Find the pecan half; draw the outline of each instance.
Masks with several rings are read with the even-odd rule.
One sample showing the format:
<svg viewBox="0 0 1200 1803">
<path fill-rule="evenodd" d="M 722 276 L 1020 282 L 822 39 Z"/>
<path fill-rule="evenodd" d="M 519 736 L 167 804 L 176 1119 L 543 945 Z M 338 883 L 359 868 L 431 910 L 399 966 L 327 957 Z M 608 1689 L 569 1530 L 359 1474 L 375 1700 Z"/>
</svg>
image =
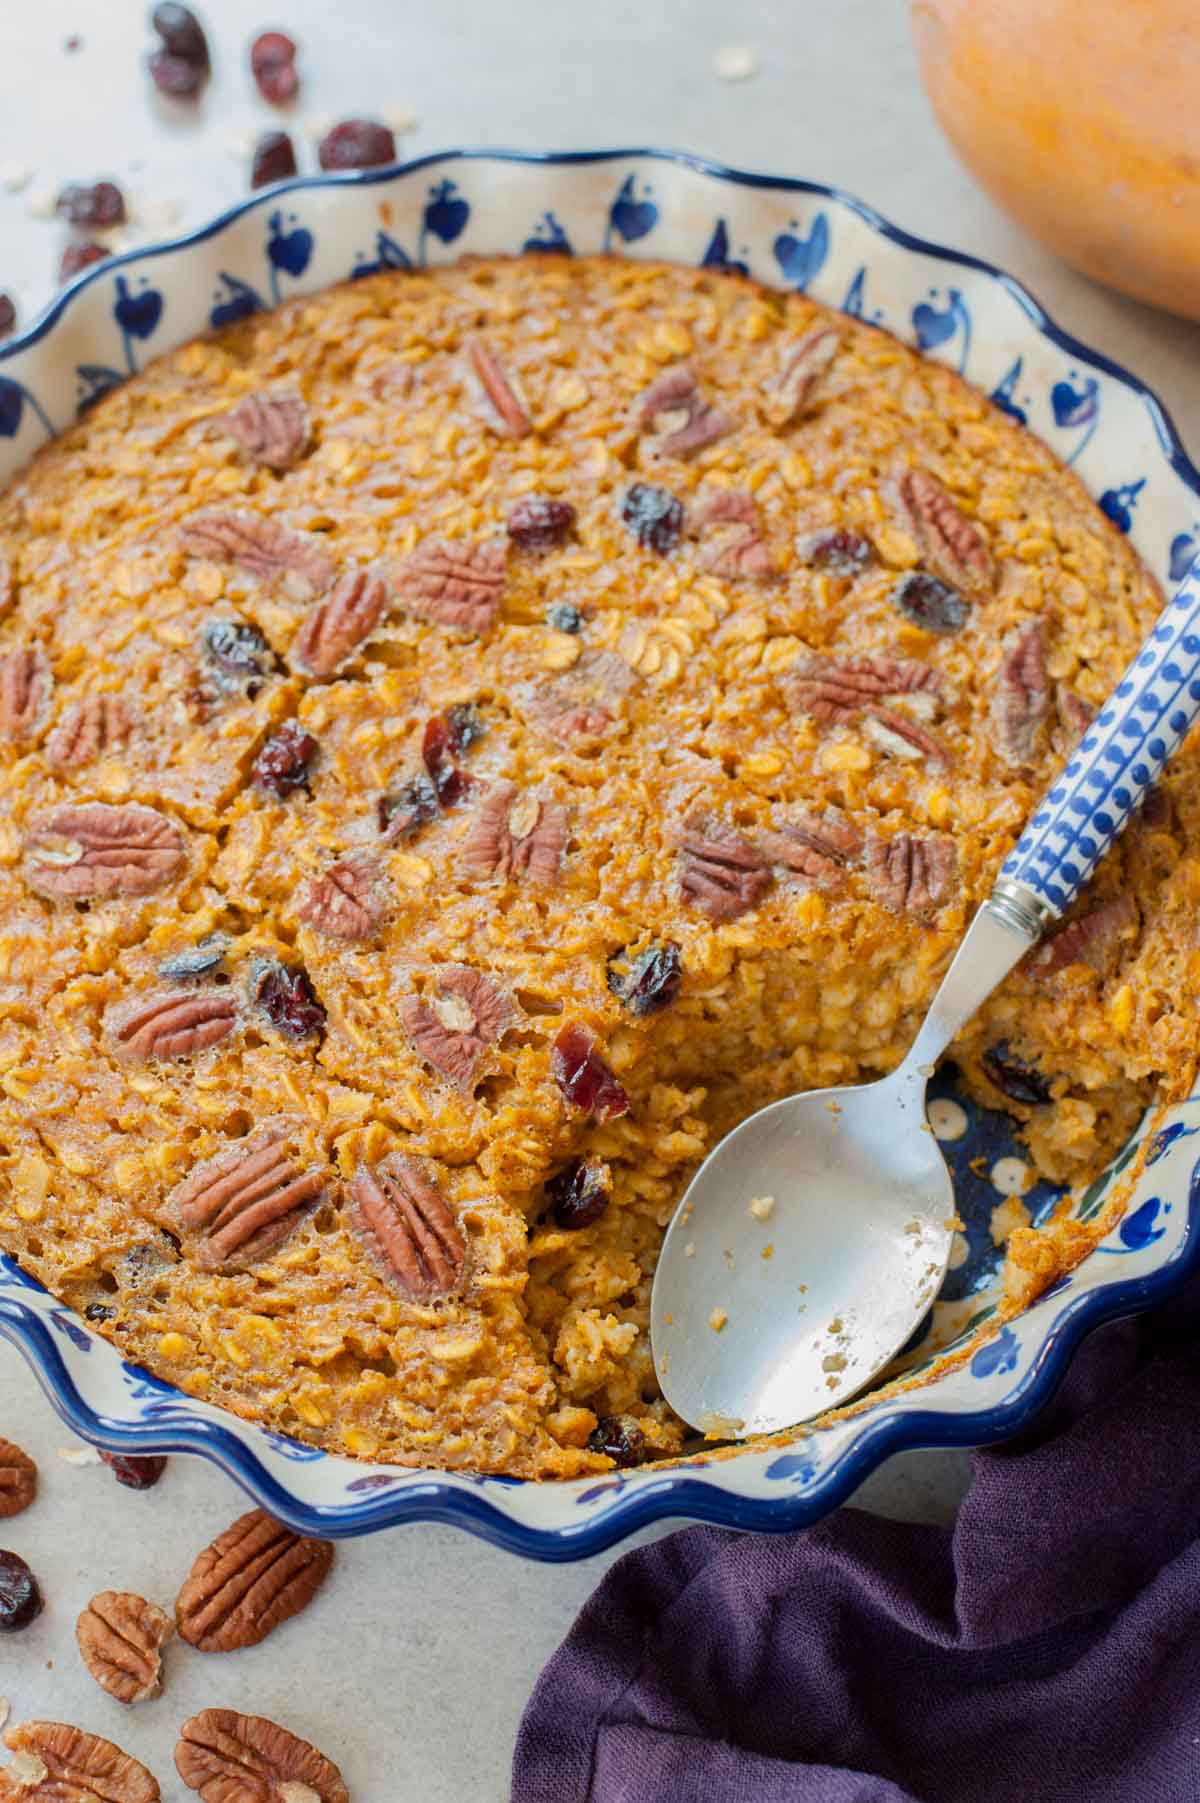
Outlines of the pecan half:
<svg viewBox="0 0 1200 1803">
<path fill-rule="evenodd" d="M 780 685 L 789 709 L 828 723 L 849 722 L 870 703 L 896 696 L 928 695 L 934 703 L 941 698 L 938 674 L 931 667 L 914 661 L 882 656 L 838 658 L 819 655 L 800 660 L 791 666 Z"/>
<path fill-rule="evenodd" d="M 354 1231 L 403 1292 L 413 1298 L 429 1299 L 448 1295 L 460 1287 L 466 1266 L 466 1243 L 451 1208 L 438 1187 L 427 1178 L 416 1160 L 395 1152 L 376 1167 L 360 1166 L 350 1186 L 348 1217 Z"/>
<path fill-rule="evenodd" d="M 680 883 L 683 898 L 715 920 L 732 919 L 756 906 L 771 882 L 771 870 L 763 854 L 742 835 L 704 817 L 694 816 L 687 821 L 679 839 Z"/>
<path fill-rule="evenodd" d="M 289 469 L 301 460 L 309 446 L 311 434 L 308 412 L 302 397 L 295 393 L 247 394 L 221 422 L 250 460 L 279 472 Z"/>
<path fill-rule="evenodd" d="M 0 1437 L 0 1518 L 8 1518 L 19 1514 L 31 1504 L 36 1494 L 38 1475 L 36 1463 L 17 1444 Z"/>
<path fill-rule="evenodd" d="M 181 991 L 176 989 L 152 996 L 121 1019 L 112 1032 L 118 1047 L 143 1058 L 173 1059 L 197 1054 L 220 1042 L 234 1030 L 238 1015 L 237 1004 L 229 992 L 216 989 Z"/>
<path fill-rule="evenodd" d="M 174 1631 L 172 1619 L 158 1606 L 135 1594 L 108 1590 L 95 1595 L 76 1621 L 76 1638 L 83 1661 L 100 1686 L 123 1703 L 134 1704 L 157 1694 L 161 1687 L 161 1648 Z"/>
<path fill-rule="evenodd" d="M 459 873 L 471 880 L 526 875 L 538 886 L 550 886 L 557 878 L 567 837 L 567 815 L 562 805 L 519 790 L 514 783 L 503 781 L 495 783 L 486 793 L 460 853 Z"/>
<path fill-rule="evenodd" d="M 640 431 L 653 433 L 653 454 L 687 460 L 736 429 L 736 421 L 729 414 L 704 399 L 693 371 L 687 363 L 665 370 L 639 398 L 635 406 L 634 420 Z"/>
<path fill-rule="evenodd" d="M 113 694 L 97 694 L 69 707 L 48 738 L 46 745 L 46 760 L 57 769 L 78 768 L 123 746 L 133 730 L 133 714 L 121 697 Z"/>
<path fill-rule="evenodd" d="M 758 526 L 742 524 L 725 527 L 710 541 L 703 544 L 699 552 L 698 563 L 701 570 L 725 580 L 765 581 L 775 574 L 767 543 Z"/>
<path fill-rule="evenodd" d="M 309 1604 L 325 1580 L 333 1560 L 332 1542 L 300 1536 L 257 1508 L 241 1516 L 198 1555 L 178 1595 L 175 1612 L 180 1637 L 202 1652 L 225 1652 L 255 1645 Z"/>
<path fill-rule="evenodd" d="M 185 860 L 186 842 L 178 826 L 156 810 L 139 804 L 112 805 L 92 802 L 60 807 L 37 818 L 26 840 L 25 877 L 32 890 L 52 899 L 97 899 L 118 895 L 143 895 L 158 889 L 179 871 Z"/>
<path fill-rule="evenodd" d="M 349 1793 L 338 1768 L 311 1745 L 266 1718 L 244 1715 L 229 1709 L 207 1709 L 184 1723 L 174 1756 L 176 1768 L 183 1782 L 207 1803 L 349 1803 Z"/>
<path fill-rule="evenodd" d="M 1014 767 L 1026 766 L 1032 761 L 1037 737 L 1050 707 L 1050 691 L 1041 621 L 1032 620 L 1017 629 L 1009 638 L 1003 651 L 996 682 L 991 716 L 992 736 L 1003 761 Z"/>
<path fill-rule="evenodd" d="M 467 1093 L 473 1088 L 483 1056 L 516 1024 L 517 1014 L 508 992 L 482 971 L 459 965 L 445 965 L 437 970 L 429 1000 L 411 997 L 400 1006 L 400 1019 L 421 1056 Z"/>
<path fill-rule="evenodd" d="M 209 509 L 193 515 L 182 527 L 181 542 L 187 554 L 216 562 L 233 563 L 260 580 L 268 581 L 292 573 L 313 592 L 318 594 L 332 583 L 335 574 L 332 560 L 319 537 L 298 532 L 274 519 L 235 509 Z"/>
<path fill-rule="evenodd" d="M 16 597 L 16 582 L 10 559 L 0 551 L 0 620 L 6 617 L 15 605 Z"/>
<path fill-rule="evenodd" d="M 821 379 L 832 363 L 840 348 L 840 334 L 832 327 L 819 322 L 786 351 L 779 371 L 764 403 L 765 416 L 771 425 L 781 429 L 792 423 L 806 411 L 815 397 Z"/>
<path fill-rule="evenodd" d="M 1027 963 L 1032 973 L 1039 978 L 1049 977 L 1073 964 L 1085 963 L 1103 977 L 1112 969 L 1122 941 L 1135 937 L 1140 923 L 1139 909 L 1134 897 L 1125 890 L 1079 915 L 1059 928 L 1028 956 Z"/>
<path fill-rule="evenodd" d="M 306 924 L 328 936 L 350 942 L 370 939 L 383 916 L 384 903 L 381 887 L 382 872 L 378 861 L 369 851 L 357 851 L 342 857 L 322 875 L 311 882 L 299 910 L 299 918 Z"/>
<path fill-rule="evenodd" d="M 586 650 L 572 668 L 541 684 L 529 699 L 528 710 L 533 721 L 567 744 L 600 737 L 615 720 L 622 698 L 637 684 L 638 675 L 615 651 Z"/>
<path fill-rule="evenodd" d="M 527 436 L 532 430 L 531 420 L 514 384 L 501 362 L 483 338 L 473 337 L 467 343 L 466 349 L 471 370 L 486 402 L 489 422 L 501 435 L 516 438 Z"/>
<path fill-rule="evenodd" d="M 45 652 L 40 645 L 19 647 L 0 658 L 0 736 L 20 743 L 32 737 L 42 722 L 49 704 L 52 678 Z"/>
<path fill-rule="evenodd" d="M 840 886 L 845 869 L 862 855 L 864 841 L 858 827 L 831 806 L 820 816 L 801 815 L 782 822 L 778 830 L 761 836 L 761 844 L 773 863 L 792 873 L 807 877 L 821 885 L 832 888 Z"/>
<path fill-rule="evenodd" d="M 15 1756 L 0 1772 L 0 1800 L 4 1803 L 160 1803 L 161 1793 L 155 1777 L 139 1762 L 106 1739 L 63 1723 L 33 1720 L 6 1728 L 3 1741 Z"/>
<path fill-rule="evenodd" d="M 957 870 L 957 855 L 954 841 L 947 835 L 935 834 L 922 838 L 907 832 L 899 832 L 889 839 L 874 839 L 867 848 L 866 869 L 869 885 L 880 901 L 893 912 L 923 913 L 945 904 L 953 892 Z"/>
<path fill-rule="evenodd" d="M 1059 726 L 1056 736 L 1056 747 L 1063 756 L 1072 750 L 1084 736 L 1094 717 L 1096 711 L 1093 705 L 1076 692 L 1060 684 L 1055 688 L 1055 703 Z"/>
<path fill-rule="evenodd" d="M 396 573 L 402 602 L 413 613 L 441 624 L 459 627 L 471 633 L 486 633 L 496 622 L 506 581 L 507 546 L 505 540 L 499 538 L 472 543 L 452 542 L 439 539 L 428 539 L 400 564 Z"/>
<path fill-rule="evenodd" d="M 388 584 L 378 575 L 366 570 L 354 570 L 341 577 L 329 594 L 313 605 L 291 646 L 290 661 L 301 670 L 321 678 L 331 677 L 373 633 L 384 613 L 389 597 Z"/>
<path fill-rule="evenodd" d="M 266 1256 L 284 1241 L 325 1187 L 325 1174 L 318 1168 L 300 1171 L 283 1146 L 283 1129 L 270 1126 L 233 1149 L 202 1162 L 170 1193 L 167 1208 L 186 1229 L 199 1237 L 197 1263 L 204 1269 L 240 1268 Z"/>
<path fill-rule="evenodd" d="M 699 538 L 710 527 L 741 525 L 761 531 L 761 513 L 757 502 L 752 493 L 744 489 L 710 489 L 703 492 L 687 510 L 685 518 L 688 537 Z"/>
<path fill-rule="evenodd" d="M 993 577 L 993 562 L 986 538 L 980 528 L 963 514 L 941 482 L 928 471 L 917 469 L 906 472 L 900 480 L 899 492 L 911 526 L 930 563 L 953 584 L 978 591 L 990 587 Z"/>
<path fill-rule="evenodd" d="M 872 706 L 867 709 L 862 724 L 863 734 L 887 754 L 905 760 L 926 759 L 933 763 L 945 765 L 950 761 L 945 748 L 913 718 L 904 712 Z"/>
</svg>

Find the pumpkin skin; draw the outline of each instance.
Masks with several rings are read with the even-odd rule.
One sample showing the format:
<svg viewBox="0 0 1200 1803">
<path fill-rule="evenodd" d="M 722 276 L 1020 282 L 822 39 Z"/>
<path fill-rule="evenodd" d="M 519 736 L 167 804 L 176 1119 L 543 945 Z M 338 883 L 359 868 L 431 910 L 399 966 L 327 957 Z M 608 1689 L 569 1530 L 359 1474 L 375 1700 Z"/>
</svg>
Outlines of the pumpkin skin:
<svg viewBox="0 0 1200 1803">
<path fill-rule="evenodd" d="M 1047 246 L 1089 275 L 1134 297 L 1200 320 L 1200 0 L 1121 0 L 1097 6 L 1094 0 L 914 0 L 911 19 L 922 76 L 939 123 L 970 170 L 1001 207 Z"/>
</svg>

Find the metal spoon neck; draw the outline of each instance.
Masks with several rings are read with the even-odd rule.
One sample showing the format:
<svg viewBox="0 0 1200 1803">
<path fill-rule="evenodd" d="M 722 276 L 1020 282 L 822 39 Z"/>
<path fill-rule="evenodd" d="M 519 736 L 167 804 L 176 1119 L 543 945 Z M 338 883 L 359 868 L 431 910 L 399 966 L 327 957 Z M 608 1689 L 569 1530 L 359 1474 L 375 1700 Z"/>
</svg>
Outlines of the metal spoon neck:
<svg viewBox="0 0 1200 1803">
<path fill-rule="evenodd" d="M 1039 938 L 1053 915 L 1044 902 L 1024 885 L 1001 878 L 991 898 L 980 906 L 939 988 L 923 1024 L 901 1068 L 905 1076 L 924 1082 L 932 1066 L 964 1025 Z"/>
</svg>

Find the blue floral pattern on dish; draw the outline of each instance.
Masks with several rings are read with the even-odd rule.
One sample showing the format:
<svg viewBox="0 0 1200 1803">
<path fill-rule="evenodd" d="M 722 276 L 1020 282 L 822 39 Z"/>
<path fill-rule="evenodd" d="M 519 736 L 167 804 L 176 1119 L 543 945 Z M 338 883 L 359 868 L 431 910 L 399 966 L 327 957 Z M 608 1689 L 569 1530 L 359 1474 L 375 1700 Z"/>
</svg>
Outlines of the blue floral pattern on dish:
<svg viewBox="0 0 1200 1803">
<path fill-rule="evenodd" d="M 802 234 L 797 220 L 790 221 L 788 230 L 777 235 L 772 246 L 772 254 L 787 285 L 802 292 L 806 291 L 825 265 L 829 254 L 830 232 L 827 214 L 820 210 L 806 233 Z"/>
<path fill-rule="evenodd" d="M 916 342 L 921 351 L 932 351 L 948 346 L 957 339 L 959 343 L 957 367 L 960 374 L 965 372 L 971 348 L 971 322 L 970 313 L 960 289 L 951 286 L 945 292 L 945 303 L 940 307 L 936 304 L 940 291 L 933 288 L 926 300 L 919 303 L 912 310 L 911 321 Z"/>
</svg>

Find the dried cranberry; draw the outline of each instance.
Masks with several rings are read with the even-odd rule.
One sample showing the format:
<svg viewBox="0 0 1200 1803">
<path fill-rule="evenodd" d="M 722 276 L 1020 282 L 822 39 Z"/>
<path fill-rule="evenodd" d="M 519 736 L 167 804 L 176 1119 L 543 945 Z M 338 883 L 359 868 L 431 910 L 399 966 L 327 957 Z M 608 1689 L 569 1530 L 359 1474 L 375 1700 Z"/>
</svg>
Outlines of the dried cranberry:
<svg viewBox="0 0 1200 1803">
<path fill-rule="evenodd" d="M 258 787 L 280 799 L 300 789 L 308 791 L 311 771 L 319 750 L 318 741 L 295 720 L 288 720 L 266 740 L 253 764 L 253 779 Z"/>
<path fill-rule="evenodd" d="M 1051 1099 L 1051 1082 L 1034 1066 L 1014 1055 L 1006 1041 L 1001 1041 L 983 1054 L 982 1063 L 988 1077 L 1002 1093 L 1018 1103 L 1033 1105 L 1045 1103 Z"/>
<path fill-rule="evenodd" d="M 439 804 L 443 808 L 451 807 L 463 798 L 472 785 L 471 780 L 456 764 L 453 753 L 457 750 L 455 729 L 448 715 L 443 714 L 432 716 L 425 726 L 422 748 L 423 761 L 435 788 Z"/>
<path fill-rule="evenodd" d="M 286 131 L 274 130 L 262 134 L 254 145 L 250 181 L 253 190 L 297 174 L 297 164 L 292 139 Z"/>
<path fill-rule="evenodd" d="M 83 39 L 79 34 L 71 33 L 64 41 L 63 48 L 66 53 L 74 53 L 80 50 L 83 44 Z"/>
<path fill-rule="evenodd" d="M 380 797 L 377 804 L 377 815 L 380 830 L 393 839 L 403 838 L 437 816 L 439 809 L 438 793 L 429 777 L 420 772 L 407 781 L 397 790 Z"/>
<path fill-rule="evenodd" d="M 630 1106 L 628 1096 L 612 1071 L 596 1050 L 596 1043 L 590 1031 L 579 1023 L 569 1023 L 562 1028 L 554 1042 L 551 1063 L 552 1072 L 564 1096 L 571 1105 L 602 1119 L 615 1118 L 628 1112 Z"/>
<path fill-rule="evenodd" d="M 26 1562 L 14 1552 L 2 1550 L 0 1554 L 0 1632 L 15 1632 L 28 1627 L 43 1609 L 43 1598 L 37 1581 Z"/>
<path fill-rule="evenodd" d="M 812 533 L 798 543 L 797 550 L 801 562 L 839 576 L 853 576 L 874 560 L 874 549 L 870 541 L 856 532 L 843 528 Z"/>
<path fill-rule="evenodd" d="M 151 13 L 151 25 L 162 41 L 165 50 L 178 59 L 207 68 L 209 61 L 209 50 L 204 32 L 195 14 L 187 7 L 172 0 L 162 0 Z"/>
<path fill-rule="evenodd" d="M 635 1016 L 649 1014 L 671 1003 L 678 994 L 682 978 L 682 962 L 679 950 L 674 944 L 650 945 L 623 971 L 608 967 L 608 987 Z"/>
<path fill-rule="evenodd" d="M 450 732 L 450 745 L 454 752 L 463 753 L 481 738 L 486 730 L 478 708 L 472 703 L 458 703 L 445 710 Z"/>
<path fill-rule="evenodd" d="M 576 1160 L 547 1183 L 547 1192 L 553 1203 L 553 1217 L 557 1225 L 564 1230 L 582 1229 L 598 1220 L 607 1210 L 610 1200 L 607 1168 L 602 1164 L 590 1161 Z"/>
<path fill-rule="evenodd" d="M 252 979 L 251 1000 L 280 1032 L 294 1039 L 308 1038 L 322 1031 L 326 1020 L 326 1009 L 318 998 L 306 970 L 299 966 L 287 966 L 274 960 L 259 965 Z"/>
<path fill-rule="evenodd" d="M 330 171 L 363 169 L 396 161 L 396 148 L 393 133 L 387 126 L 375 121 L 363 119 L 351 119 L 339 123 L 321 139 L 318 148 L 318 158 L 321 169 Z"/>
<path fill-rule="evenodd" d="M 67 282 L 84 269 L 110 255 L 108 248 L 92 240 L 67 243 L 60 259 L 58 275 L 60 282 Z"/>
<path fill-rule="evenodd" d="M 239 691 L 251 699 L 258 693 L 266 676 L 276 668 L 276 661 L 266 639 L 257 627 L 242 621 L 219 620 L 206 627 L 203 640 L 205 654 L 218 684 L 226 692 Z"/>
<path fill-rule="evenodd" d="M 103 180 L 91 185 L 71 184 L 61 189 L 56 202 L 56 212 L 75 226 L 105 228 L 121 224 L 126 218 L 124 197 L 120 188 L 111 181 Z"/>
<path fill-rule="evenodd" d="M 157 1455 L 139 1456 L 115 1454 L 102 1451 L 100 1455 L 104 1463 L 109 1466 L 118 1482 L 128 1488 L 140 1491 L 148 1490 L 158 1483 L 164 1473 L 167 1463 L 166 1457 Z"/>
<path fill-rule="evenodd" d="M 628 489 L 621 503 L 621 518 L 643 548 L 649 548 L 662 555 L 669 553 L 679 541 L 683 524 L 683 506 L 677 497 L 666 489 L 638 481 Z"/>
<path fill-rule="evenodd" d="M 569 503 L 549 496 L 533 494 L 518 501 L 509 514 L 506 527 L 508 535 L 521 549 L 533 552 L 544 552 L 562 543 L 573 529 L 576 519 L 576 509 Z"/>
<path fill-rule="evenodd" d="M 291 38 L 279 31 L 266 31 L 255 38 L 250 49 L 251 69 L 260 93 L 265 100 L 272 104 L 281 105 L 291 100 L 298 90 L 299 80 L 295 65 L 297 46 Z"/>
<path fill-rule="evenodd" d="M 596 1427 L 588 1438 L 588 1448 L 593 1452 L 609 1457 L 619 1469 L 634 1467 L 644 1461 L 647 1451 L 645 1436 L 635 1421 L 628 1417 L 610 1416 L 600 1418 Z"/>
<path fill-rule="evenodd" d="M 901 578 L 892 591 L 892 600 L 899 610 L 915 624 L 932 633 L 945 636 L 958 632 L 968 619 L 970 605 L 955 589 L 927 572 L 913 571 Z"/>
<path fill-rule="evenodd" d="M 584 617 L 580 610 L 571 603 L 556 603 L 549 607 L 546 614 L 547 623 L 552 629 L 569 634 L 577 634 L 583 629 Z"/>
<path fill-rule="evenodd" d="M 198 93 L 207 79 L 207 70 L 205 66 L 163 50 L 155 52 L 148 58 L 148 67 L 155 86 L 161 93 L 173 98 L 190 98 Z"/>
<path fill-rule="evenodd" d="M 87 1304 L 83 1311 L 86 1319 L 95 1323 L 106 1322 L 115 1318 L 116 1310 L 112 1307 L 97 1301 L 93 1301 Z"/>
<path fill-rule="evenodd" d="M 17 317 L 15 305 L 11 298 L 7 293 L 0 291 L 0 340 L 10 335 L 15 326 Z"/>
</svg>

